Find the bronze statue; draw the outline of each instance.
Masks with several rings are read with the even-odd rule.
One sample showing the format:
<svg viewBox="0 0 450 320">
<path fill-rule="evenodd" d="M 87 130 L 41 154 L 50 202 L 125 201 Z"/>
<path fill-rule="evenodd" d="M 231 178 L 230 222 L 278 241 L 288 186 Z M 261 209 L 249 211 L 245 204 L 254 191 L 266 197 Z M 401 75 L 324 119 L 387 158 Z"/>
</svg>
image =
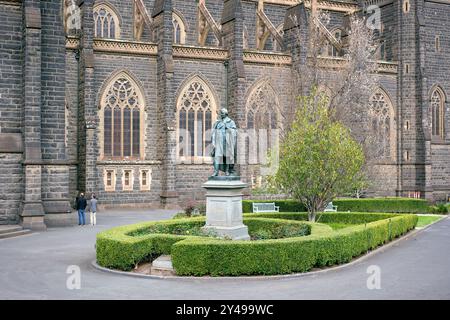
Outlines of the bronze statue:
<svg viewBox="0 0 450 320">
<path fill-rule="evenodd" d="M 214 170 L 213 177 L 218 176 L 220 171 L 224 172 L 226 176 L 234 176 L 236 175 L 234 167 L 237 157 L 237 128 L 235 122 L 229 118 L 227 109 L 223 108 L 220 111 L 218 120 L 214 124 L 212 132 L 212 148 L 211 155 L 213 159 Z"/>
</svg>

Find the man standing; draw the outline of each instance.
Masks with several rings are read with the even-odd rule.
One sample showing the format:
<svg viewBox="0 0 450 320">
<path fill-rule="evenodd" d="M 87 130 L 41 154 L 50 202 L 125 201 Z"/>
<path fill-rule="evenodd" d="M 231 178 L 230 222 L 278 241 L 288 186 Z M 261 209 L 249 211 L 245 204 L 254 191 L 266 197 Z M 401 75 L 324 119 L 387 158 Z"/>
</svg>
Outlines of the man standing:
<svg viewBox="0 0 450 320">
<path fill-rule="evenodd" d="M 90 202 L 90 224 L 93 226 L 97 225 L 96 224 L 96 218 L 97 204 L 97 200 L 95 194 L 93 194 L 91 199 Z"/>
<path fill-rule="evenodd" d="M 212 132 L 212 147 L 211 156 L 213 157 L 214 165 L 214 172 L 213 176 L 218 176 L 220 171 L 224 171 L 226 176 L 235 175 L 234 166 L 236 162 L 237 148 L 237 128 L 235 122 L 229 118 L 227 109 L 223 108 L 220 111 L 219 118 L 214 124 Z"/>
<path fill-rule="evenodd" d="M 85 210 L 87 206 L 87 202 L 85 198 L 83 193 L 81 193 L 80 196 L 79 200 L 78 198 L 78 203 L 77 208 L 78 206 L 79 225 L 85 225 Z"/>
</svg>

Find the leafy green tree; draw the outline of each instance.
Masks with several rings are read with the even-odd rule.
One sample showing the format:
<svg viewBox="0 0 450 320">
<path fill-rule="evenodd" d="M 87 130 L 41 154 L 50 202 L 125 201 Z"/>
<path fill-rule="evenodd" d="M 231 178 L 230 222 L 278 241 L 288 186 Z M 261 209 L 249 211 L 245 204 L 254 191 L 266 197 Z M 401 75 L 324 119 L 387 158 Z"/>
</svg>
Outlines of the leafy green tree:
<svg viewBox="0 0 450 320">
<path fill-rule="evenodd" d="M 353 190 L 360 187 L 362 175 L 361 170 L 365 161 L 362 147 L 352 138 L 349 130 L 338 121 L 333 121 L 334 117 L 330 108 L 328 99 L 323 93 L 319 93 L 316 88 L 312 88 L 310 94 L 299 98 L 299 106 L 290 128 L 280 146 L 280 154 L 278 168 L 274 178 L 281 190 L 304 204 L 308 210 L 309 221 L 316 221 L 317 212 L 322 211 L 331 200 L 337 196 Z"/>
</svg>

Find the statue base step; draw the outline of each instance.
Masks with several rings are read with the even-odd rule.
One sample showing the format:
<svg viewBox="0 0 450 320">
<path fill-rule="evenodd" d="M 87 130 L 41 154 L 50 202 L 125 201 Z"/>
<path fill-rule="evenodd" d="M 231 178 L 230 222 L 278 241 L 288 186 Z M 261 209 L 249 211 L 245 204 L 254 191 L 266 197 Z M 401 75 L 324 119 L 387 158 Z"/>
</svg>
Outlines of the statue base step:
<svg viewBox="0 0 450 320">
<path fill-rule="evenodd" d="M 212 232 L 218 236 L 225 239 L 236 240 L 250 240 L 250 237 L 248 233 L 248 227 L 244 225 L 232 227 L 227 227 L 207 226 L 207 225 L 202 228 L 206 232 Z"/>
</svg>

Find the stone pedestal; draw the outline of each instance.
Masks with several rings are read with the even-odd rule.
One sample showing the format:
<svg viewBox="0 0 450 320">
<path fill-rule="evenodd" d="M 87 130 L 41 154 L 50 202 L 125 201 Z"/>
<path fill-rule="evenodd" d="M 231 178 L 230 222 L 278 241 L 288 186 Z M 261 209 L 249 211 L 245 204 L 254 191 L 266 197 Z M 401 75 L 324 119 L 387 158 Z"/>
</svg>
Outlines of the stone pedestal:
<svg viewBox="0 0 450 320">
<path fill-rule="evenodd" d="M 242 201 L 242 191 L 247 185 L 240 180 L 240 177 L 211 177 L 203 186 L 206 190 L 206 224 L 203 230 L 212 231 L 225 238 L 229 238 L 235 240 L 249 240 L 248 228 L 243 224 Z"/>
</svg>

